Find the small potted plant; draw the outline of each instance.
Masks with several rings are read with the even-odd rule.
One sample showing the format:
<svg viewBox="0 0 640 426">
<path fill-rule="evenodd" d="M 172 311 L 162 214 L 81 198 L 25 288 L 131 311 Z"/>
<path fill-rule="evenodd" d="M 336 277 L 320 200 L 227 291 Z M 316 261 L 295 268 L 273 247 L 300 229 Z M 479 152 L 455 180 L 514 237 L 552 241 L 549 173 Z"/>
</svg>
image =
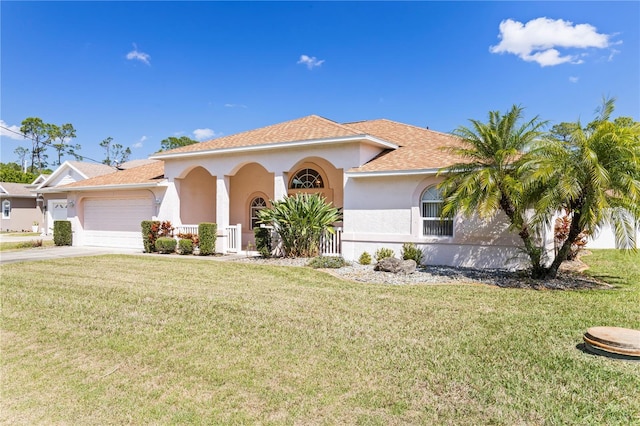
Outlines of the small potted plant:
<svg viewBox="0 0 640 426">
<path fill-rule="evenodd" d="M 32 224 L 32 232 L 37 233 L 39 230 L 39 222 L 37 221 L 33 221 Z"/>
</svg>

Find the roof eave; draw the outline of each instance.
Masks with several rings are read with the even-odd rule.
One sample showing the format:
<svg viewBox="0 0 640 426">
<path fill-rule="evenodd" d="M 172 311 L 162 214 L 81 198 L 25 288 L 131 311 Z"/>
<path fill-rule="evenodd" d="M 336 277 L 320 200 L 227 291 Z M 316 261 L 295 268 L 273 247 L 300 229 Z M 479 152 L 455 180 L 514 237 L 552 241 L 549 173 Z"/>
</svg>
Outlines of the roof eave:
<svg viewBox="0 0 640 426">
<path fill-rule="evenodd" d="M 390 149 L 397 149 L 399 146 L 390 142 L 368 135 L 357 135 L 344 137 L 319 139 L 288 142 L 282 142 L 266 144 L 227 148 L 221 148 L 190 152 L 183 152 L 170 154 L 158 154 L 148 157 L 156 160 L 175 159 L 223 154 L 270 150 L 286 148 L 294 148 L 303 146 L 324 145 L 355 142 L 364 142 Z"/>
<path fill-rule="evenodd" d="M 429 168 L 427 169 L 420 169 L 398 170 L 369 171 L 349 171 L 345 173 L 346 177 L 351 178 L 365 178 L 376 177 L 399 176 L 427 175 L 435 175 L 442 169 L 438 168 Z"/>
<path fill-rule="evenodd" d="M 123 184 L 101 185 L 71 187 L 66 186 L 50 188 L 50 190 L 45 189 L 38 192 L 45 193 L 70 192 L 102 191 L 111 190 L 120 190 L 143 189 L 158 187 L 164 187 L 168 186 L 168 181 L 164 179 L 160 182 L 149 182 L 143 183 Z"/>
</svg>

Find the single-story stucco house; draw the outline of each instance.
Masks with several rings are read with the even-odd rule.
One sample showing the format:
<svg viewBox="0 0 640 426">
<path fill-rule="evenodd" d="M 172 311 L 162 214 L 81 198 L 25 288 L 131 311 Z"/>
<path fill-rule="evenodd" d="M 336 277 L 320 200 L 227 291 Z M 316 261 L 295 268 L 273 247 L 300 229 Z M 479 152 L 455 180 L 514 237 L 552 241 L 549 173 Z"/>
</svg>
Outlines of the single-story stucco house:
<svg viewBox="0 0 640 426">
<path fill-rule="evenodd" d="M 0 206 L 2 210 L 0 217 L 0 230 L 7 232 L 11 231 L 20 232 L 36 230 L 40 232 L 40 227 L 43 219 L 42 214 L 42 205 L 37 202 L 36 195 L 32 190 L 43 176 L 40 176 L 31 184 L 7 182 L 0 182 Z"/>
<path fill-rule="evenodd" d="M 298 119 L 154 154 L 150 159 L 132 161 L 115 171 L 111 168 L 100 175 L 66 182 L 77 168 L 71 161 L 63 171 L 57 170 L 39 190 L 49 201 L 63 200 L 67 201 L 65 214 L 72 223 L 74 245 L 143 248 L 140 223 L 144 220 L 170 221 L 181 232 L 195 232 L 198 223 L 213 222 L 218 225 L 217 251 L 225 253 L 245 250 L 249 242 L 255 247 L 252 228 L 257 225 L 256 212 L 276 200 L 295 193 L 319 193 L 343 211 L 343 222 L 338 224 L 340 231 L 329 246 L 332 253 L 340 253 L 348 260 L 357 260 L 364 250 L 373 255 L 378 248 L 392 248 L 398 256 L 404 243 L 415 243 L 423 252 L 427 264 L 493 268 L 516 268 L 528 265 L 528 260 L 519 248 L 521 243 L 516 234 L 510 233 L 504 216 L 499 214 L 489 222 L 457 216 L 445 221 L 440 219 L 441 196 L 436 186 L 442 178 L 437 176 L 438 170 L 458 161 L 446 148 L 457 145 L 460 141 L 452 135 L 384 119 L 341 124 L 315 115 Z M 606 229 L 591 240 L 588 246 L 615 248 Z M 553 235 L 550 229 L 544 237 L 549 255 L 553 255 Z"/>
<path fill-rule="evenodd" d="M 459 143 L 456 138 L 448 134 L 384 119 L 341 124 L 313 114 L 306 117 L 158 153 L 150 157 L 151 163 L 58 186 L 50 190 L 66 194 L 68 219 L 72 222 L 74 245 L 112 246 L 142 249 L 141 220 L 167 220 L 180 229 L 189 230 L 202 222 L 216 222 L 218 227 L 217 251 L 245 249 L 248 242 L 254 242 L 252 229 L 256 224 L 256 211 L 285 196 L 297 193 L 319 193 L 344 212 L 336 247 L 347 260 L 356 260 L 364 250 L 372 254 L 380 247 L 392 248 L 398 256 L 403 243 L 414 243 L 423 250 L 425 262 L 432 264 L 483 267 L 516 267 L 524 264 L 517 236 L 508 232 L 506 222 L 500 214 L 490 223 L 459 217 L 443 221 L 438 217 L 442 199 L 436 186 L 441 179 L 435 175 L 440 168 L 455 163 L 456 159 L 443 148 Z"/>
</svg>

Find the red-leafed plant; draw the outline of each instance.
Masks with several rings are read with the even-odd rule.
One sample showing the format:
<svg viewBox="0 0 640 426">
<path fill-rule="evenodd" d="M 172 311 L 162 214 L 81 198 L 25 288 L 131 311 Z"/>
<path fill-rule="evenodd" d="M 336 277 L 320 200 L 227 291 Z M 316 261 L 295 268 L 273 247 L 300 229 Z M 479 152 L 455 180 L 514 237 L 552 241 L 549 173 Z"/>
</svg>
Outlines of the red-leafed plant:
<svg viewBox="0 0 640 426">
<path fill-rule="evenodd" d="M 571 217 L 566 213 L 562 216 L 556 218 L 554 229 L 554 240 L 556 251 L 560 248 L 568 237 L 571 225 Z M 585 232 L 581 232 L 575 242 L 572 244 L 567 260 L 574 260 L 587 243 L 589 235 Z"/>
</svg>

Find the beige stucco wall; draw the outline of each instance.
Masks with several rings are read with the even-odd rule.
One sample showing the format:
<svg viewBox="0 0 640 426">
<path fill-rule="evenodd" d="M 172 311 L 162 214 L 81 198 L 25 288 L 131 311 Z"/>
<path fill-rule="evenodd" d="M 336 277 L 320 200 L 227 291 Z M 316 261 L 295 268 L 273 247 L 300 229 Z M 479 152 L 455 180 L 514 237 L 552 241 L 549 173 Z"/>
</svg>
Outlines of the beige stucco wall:
<svg viewBox="0 0 640 426">
<path fill-rule="evenodd" d="M 184 178 L 175 180 L 180 199 L 180 220 L 175 222 L 180 222 L 184 224 L 198 224 L 204 222 L 216 222 L 216 177 L 211 175 L 207 170 L 201 167 L 194 167 Z"/>
<path fill-rule="evenodd" d="M 364 250 L 373 255 L 381 247 L 392 248 L 399 257 L 403 243 L 413 243 L 423 250 L 425 263 L 437 265 L 467 266 L 500 268 L 505 267 L 517 268 L 526 265 L 526 260 L 518 249 L 520 242 L 516 235 L 508 231 L 508 224 L 504 216 L 498 215 L 488 222 L 475 218 L 455 217 L 453 236 L 441 237 L 423 236 L 420 206 L 422 194 L 428 188 L 438 183 L 439 179 L 434 176 L 415 175 L 391 177 L 348 178 L 345 187 L 345 197 L 343 251 L 344 258 L 356 261 Z"/>
<path fill-rule="evenodd" d="M 274 199 L 274 173 L 270 173 L 258 163 L 250 163 L 245 165 L 232 176 L 229 181 L 229 220 L 230 224 L 241 224 L 243 232 L 243 248 L 250 242 L 255 246 L 253 229 L 251 228 L 250 211 L 250 205 L 253 199 L 257 197 L 262 197 L 268 202 Z"/>
<path fill-rule="evenodd" d="M 2 218 L 2 215 L 0 211 L 0 229 L 3 231 L 16 231 L 20 232 L 25 231 L 31 232 L 33 223 L 35 220 L 41 227 L 43 222 L 43 217 L 41 208 L 37 206 L 35 198 L 5 198 L 3 197 L 0 202 L 0 208 L 1 206 L 1 202 L 7 199 L 11 202 L 11 210 L 9 219 Z"/>
</svg>

